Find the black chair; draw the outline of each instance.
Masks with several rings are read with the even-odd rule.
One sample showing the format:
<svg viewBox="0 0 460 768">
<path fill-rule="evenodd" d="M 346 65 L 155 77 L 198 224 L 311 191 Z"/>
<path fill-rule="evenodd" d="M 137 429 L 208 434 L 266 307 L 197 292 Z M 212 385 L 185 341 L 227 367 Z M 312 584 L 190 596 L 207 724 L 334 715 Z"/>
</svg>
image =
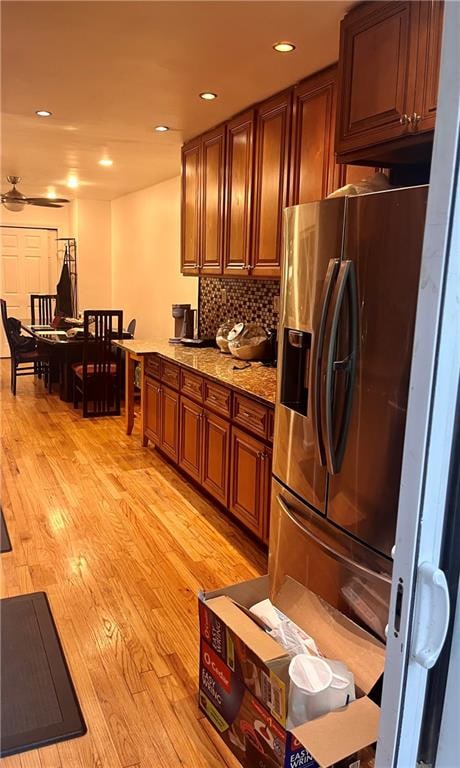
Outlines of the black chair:
<svg viewBox="0 0 460 768">
<path fill-rule="evenodd" d="M 24 349 L 20 334 L 14 334 L 8 322 L 7 305 L 5 299 L 0 299 L 0 306 L 3 326 L 10 350 L 11 366 L 11 392 L 16 396 L 16 380 L 18 376 L 31 375 L 36 375 L 39 364 L 43 368 L 48 376 L 49 370 L 49 356 L 45 353 L 38 350 L 36 344 L 33 349 Z"/>
<path fill-rule="evenodd" d="M 83 331 L 84 337 L 82 362 L 73 365 L 74 381 L 74 407 L 77 408 L 81 399 L 83 407 L 83 417 L 120 415 L 121 369 L 121 348 L 112 344 L 113 340 L 123 338 L 123 312 L 119 310 L 85 310 L 84 315 Z"/>
<path fill-rule="evenodd" d="M 31 302 L 31 324 L 47 325 L 51 325 L 55 315 L 57 294 L 31 294 L 30 298 Z"/>
<path fill-rule="evenodd" d="M 133 339 L 135 335 L 136 325 L 136 320 L 134 317 L 129 323 L 126 330 L 128 334 L 130 334 Z"/>
</svg>

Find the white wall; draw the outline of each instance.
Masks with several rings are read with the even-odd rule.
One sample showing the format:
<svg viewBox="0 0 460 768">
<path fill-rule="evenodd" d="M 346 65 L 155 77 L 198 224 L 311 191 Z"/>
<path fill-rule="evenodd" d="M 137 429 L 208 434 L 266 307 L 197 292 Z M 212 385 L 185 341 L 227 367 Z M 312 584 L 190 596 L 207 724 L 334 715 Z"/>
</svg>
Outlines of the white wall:
<svg viewBox="0 0 460 768">
<path fill-rule="evenodd" d="M 112 306 L 111 243 L 111 204 L 107 201 L 78 199 L 73 201 L 71 205 L 72 228 L 73 234 L 77 241 L 78 299 L 79 310 L 90 309 L 107 309 Z"/>
<path fill-rule="evenodd" d="M 171 315 L 171 303 L 189 303 L 197 307 L 198 279 L 191 277 L 183 277 L 180 273 L 180 176 L 140 191 L 122 197 L 112 201 L 112 306 L 123 309 L 126 323 L 132 316 L 137 319 L 136 337 L 141 338 L 170 337 L 173 332 L 173 321 Z"/>
</svg>

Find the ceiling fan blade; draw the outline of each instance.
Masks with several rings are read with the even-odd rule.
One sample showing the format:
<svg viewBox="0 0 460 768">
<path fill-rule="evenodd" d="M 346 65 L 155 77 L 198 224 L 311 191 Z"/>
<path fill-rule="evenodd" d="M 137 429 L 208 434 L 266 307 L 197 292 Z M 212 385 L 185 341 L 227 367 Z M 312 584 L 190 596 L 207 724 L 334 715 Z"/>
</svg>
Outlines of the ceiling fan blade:
<svg viewBox="0 0 460 768">
<path fill-rule="evenodd" d="M 62 198 L 55 198 L 33 197 L 27 197 L 27 202 L 31 204 L 35 204 L 40 203 L 43 201 L 45 202 L 56 203 L 68 203 L 69 201 L 68 199 Z"/>
<path fill-rule="evenodd" d="M 54 201 L 52 202 L 45 199 L 40 200 L 36 199 L 35 201 L 28 199 L 26 204 L 43 207 L 57 208 L 61 208 L 63 206 L 60 204 L 56 204 Z"/>
</svg>

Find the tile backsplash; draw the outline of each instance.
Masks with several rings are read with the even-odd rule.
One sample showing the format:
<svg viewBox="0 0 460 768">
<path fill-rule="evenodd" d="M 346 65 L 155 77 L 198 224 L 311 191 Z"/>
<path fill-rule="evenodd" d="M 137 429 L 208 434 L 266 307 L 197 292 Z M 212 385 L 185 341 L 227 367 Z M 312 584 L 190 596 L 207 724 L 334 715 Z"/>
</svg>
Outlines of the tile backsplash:
<svg viewBox="0 0 460 768">
<path fill-rule="evenodd" d="M 280 287 L 279 281 L 271 280 L 216 278 L 200 277 L 199 282 L 199 330 L 200 336 L 207 337 L 215 336 L 218 328 L 222 322 L 228 319 L 249 322 L 259 322 L 268 328 L 276 326 L 278 322 L 278 313 L 274 308 L 274 297 L 279 297 Z M 222 300 L 224 289 L 226 293 L 226 301 Z"/>
</svg>

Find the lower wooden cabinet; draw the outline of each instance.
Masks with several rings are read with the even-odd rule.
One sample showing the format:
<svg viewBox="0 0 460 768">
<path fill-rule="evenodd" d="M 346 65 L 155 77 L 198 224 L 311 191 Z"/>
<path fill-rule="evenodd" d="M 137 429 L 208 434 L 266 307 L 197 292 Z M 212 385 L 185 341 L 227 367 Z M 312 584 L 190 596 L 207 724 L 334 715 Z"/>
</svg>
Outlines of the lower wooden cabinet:
<svg viewBox="0 0 460 768">
<path fill-rule="evenodd" d="M 205 411 L 203 418 L 202 484 L 204 488 L 226 507 L 228 506 L 228 487 L 230 463 L 230 424 L 215 414 Z"/>
<path fill-rule="evenodd" d="M 147 436 L 150 439 L 156 444 L 160 443 L 161 425 L 161 386 L 159 382 L 149 377 L 145 377 L 145 395 L 144 393 L 145 403 L 145 424 L 144 428 Z"/>
<path fill-rule="evenodd" d="M 198 482 L 201 482 L 202 476 L 202 447 L 203 443 L 202 436 L 203 409 L 187 398 L 181 396 L 180 405 L 180 430 L 179 453 L 179 466 Z"/>
<path fill-rule="evenodd" d="M 161 385 L 161 429 L 159 446 L 164 453 L 177 463 L 179 450 L 179 394 L 168 387 Z"/>
<path fill-rule="evenodd" d="M 266 521 L 268 514 L 270 494 L 271 472 L 271 454 L 264 443 L 250 436 L 238 428 L 233 426 L 231 444 L 231 468 L 229 509 L 236 517 L 258 536 L 266 541 L 268 536 Z"/>
<path fill-rule="evenodd" d="M 260 539 L 267 544 L 269 529 L 272 451 L 267 443 L 272 439 L 273 413 L 269 407 L 249 397 L 234 393 L 235 407 L 231 410 L 232 390 L 226 386 L 204 380 L 204 395 L 201 387 L 187 387 L 187 397 L 148 374 L 144 376 L 143 445 L 150 440 L 182 470 Z M 181 368 L 182 392 L 185 388 L 184 382 L 190 373 Z"/>
</svg>

